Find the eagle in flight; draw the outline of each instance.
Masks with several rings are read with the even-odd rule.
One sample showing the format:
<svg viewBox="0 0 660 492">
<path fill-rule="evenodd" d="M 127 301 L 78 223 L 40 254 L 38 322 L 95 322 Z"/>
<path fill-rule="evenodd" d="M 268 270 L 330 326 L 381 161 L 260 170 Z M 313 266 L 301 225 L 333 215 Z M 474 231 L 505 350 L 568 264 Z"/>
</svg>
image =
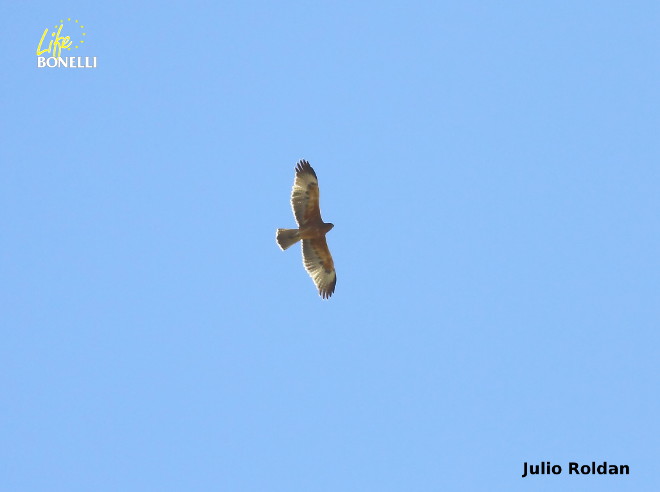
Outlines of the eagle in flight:
<svg viewBox="0 0 660 492">
<path fill-rule="evenodd" d="M 302 239 L 302 248 L 303 262 L 306 270 L 313 280 L 322 298 L 327 299 L 334 293 L 336 282 L 336 274 L 333 261 L 325 237 L 326 233 L 335 226 L 331 223 L 324 223 L 321 217 L 319 205 L 319 188 L 316 174 L 307 160 L 300 160 L 295 169 L 295 175 L 291 198 L 291 206 L 299 229 L 276 229 L 276 240 L 279 247 L 285 250 Z"/>
</svg>

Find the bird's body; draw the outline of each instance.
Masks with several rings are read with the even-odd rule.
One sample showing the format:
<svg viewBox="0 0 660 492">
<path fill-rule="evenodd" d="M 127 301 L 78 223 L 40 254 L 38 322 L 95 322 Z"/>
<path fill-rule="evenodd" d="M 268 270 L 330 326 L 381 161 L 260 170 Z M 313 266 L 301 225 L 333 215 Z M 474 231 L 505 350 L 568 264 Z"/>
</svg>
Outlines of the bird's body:
<svg viewBox="0 0 660 492">
<path fill-rule="evenodd" d="M 291 205 L 299 229 L 277 229 L 276 240 L 281 249 L 285 250 L 297 242 L 302 240 L 303 264 L 316 285 L 322 298 L 328 299 L 333 293 L 336 285 L 336 274 L 333 260 L 327 245 L 325 235 L 333 228 L 333 224 L 323 222 L 320 214 L 318 181 L 315 172 L 307 161 L 301 159 L 296 166 L 296 173 L 291 198 Z"/>
<path fill-rule="evenodd" d="M 333 226 L 333 224 L 322 223 L 318 225 L 310 225 L 299 228 L 299 234 L 301 239 L 319 239 L 325 236 L 325 234 L 331 230 Z"/>
</svg>

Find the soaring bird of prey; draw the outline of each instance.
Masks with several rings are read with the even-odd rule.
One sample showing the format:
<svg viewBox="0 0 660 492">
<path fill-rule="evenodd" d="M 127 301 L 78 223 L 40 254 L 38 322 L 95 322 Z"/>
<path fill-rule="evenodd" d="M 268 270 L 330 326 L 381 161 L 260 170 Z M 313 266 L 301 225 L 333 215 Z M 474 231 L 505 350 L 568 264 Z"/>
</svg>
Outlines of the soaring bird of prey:
<svg viewBox="0 0 660 492">
<path fill-rule="evenodd" d="M 335 226 L 331 223 L 324 223 L 321 217 L 319 205 L 319 190 L 317 176 L 307 160 L 300 160 L 296 166 L 291 198 L 291 204 L 294 216 L 299 228 L 295 229 L 276 229 L 276 241 L 281 249 L 285 250 L 302 239 L 302 248 L 303 262 L 306 270 L 313 280 L 322 298 L 327 299 L 333 294 L 336 284 L 336 274 L 333 261 L 325 237 L 326 233 Z"/>
</svg>

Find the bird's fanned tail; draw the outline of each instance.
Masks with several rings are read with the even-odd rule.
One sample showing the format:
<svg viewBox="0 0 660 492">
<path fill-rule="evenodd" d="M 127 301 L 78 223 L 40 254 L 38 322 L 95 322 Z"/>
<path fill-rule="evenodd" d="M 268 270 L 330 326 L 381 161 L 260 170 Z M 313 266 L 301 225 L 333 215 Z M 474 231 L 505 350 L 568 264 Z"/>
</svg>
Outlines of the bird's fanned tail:
<svg viewBox="0 0 660 492">
<path fill-rule="evenodd" d="M 299 229 L 277 229 L 276 236 L 276 240 L 279 247 L 283 250 L 285 250 L 300 240 Z"/>
</svg>

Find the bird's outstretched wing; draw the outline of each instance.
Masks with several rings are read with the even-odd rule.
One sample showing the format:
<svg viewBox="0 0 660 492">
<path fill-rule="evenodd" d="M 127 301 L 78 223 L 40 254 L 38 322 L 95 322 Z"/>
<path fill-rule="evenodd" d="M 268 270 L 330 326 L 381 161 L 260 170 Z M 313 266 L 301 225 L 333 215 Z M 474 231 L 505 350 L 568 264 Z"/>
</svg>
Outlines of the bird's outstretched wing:
<svg viewBox="0 0 660 492">
<path fill-rule="evenodd" d="M 315 239 L 304 239 L 302 242 L 303 261 L 305 268 L 313 280 L 319 291 L 319 295 L 325 299 L 329 298 L 334 292 L 336 284 L 336 274 L 332 257 L 329 250 L 325 237 Z"/>
<path fill-rule="evenodd" d="M 291 199 L 291 205 L 297 224 L 301 226 L 322 222 L 320 213 L 319 202 L 319 190 L 317 176 L 308 161 L 304 160 L 300 160 L 297 165 Z"/>
</svg>

